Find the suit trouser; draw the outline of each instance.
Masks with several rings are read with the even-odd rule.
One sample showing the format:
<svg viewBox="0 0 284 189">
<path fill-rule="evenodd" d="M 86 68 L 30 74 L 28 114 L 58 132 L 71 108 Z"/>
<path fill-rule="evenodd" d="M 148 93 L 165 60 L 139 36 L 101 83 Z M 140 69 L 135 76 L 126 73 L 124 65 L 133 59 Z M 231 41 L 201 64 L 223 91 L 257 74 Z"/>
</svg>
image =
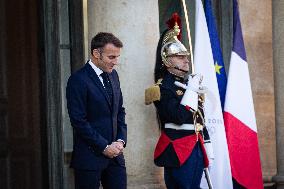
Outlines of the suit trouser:
<svg viewBox="0 0 284 189">
<path fill-rule="evenodd" d="M 202 150 L 199 143 L 194 147 L 194 148 L 190 156 L 186 161 L 181 167 L 173 168 L 165 167 L 164 169 L 164 173 L 165 183 L 167 187 L 167 189 L 199 189 L 204 167 L 203 154 Z"/>
<path fill-rule="evenodd" d="M 126 168 L 124 165 L 120 165 L 115 159 L 112 159 L 106 168 L 101 170 L 85 170 L 75 169 L 74 173 L 75 175 L 75 189 L 99 189 L 101 183 L 104 189 L 126 189 L 127 184 L 126 173 Z"/>
</svg>

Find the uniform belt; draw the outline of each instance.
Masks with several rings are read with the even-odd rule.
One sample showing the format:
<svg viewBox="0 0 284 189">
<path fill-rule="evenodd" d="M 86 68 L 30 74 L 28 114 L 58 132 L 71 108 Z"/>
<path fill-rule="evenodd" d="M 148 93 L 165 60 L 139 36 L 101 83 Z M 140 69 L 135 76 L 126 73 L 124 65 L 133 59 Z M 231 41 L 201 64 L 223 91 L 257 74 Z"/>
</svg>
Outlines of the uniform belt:
<svg viewBox="0 0 284 189">
<path fill-rule="evenodd" d="M 179 130 L 195 130 L 195 126 L 192 124 L 185 124 L 179 125 L 172 123 L 165 123 L 165 128 Z"/>
</svg>

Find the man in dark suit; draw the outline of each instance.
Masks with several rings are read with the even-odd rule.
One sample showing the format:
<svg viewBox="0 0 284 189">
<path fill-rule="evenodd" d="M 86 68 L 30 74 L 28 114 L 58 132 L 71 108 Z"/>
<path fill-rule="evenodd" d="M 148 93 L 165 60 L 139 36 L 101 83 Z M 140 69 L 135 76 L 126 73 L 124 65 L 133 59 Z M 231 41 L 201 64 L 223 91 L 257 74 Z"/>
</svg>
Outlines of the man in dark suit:
<svg viewBox="0 0 284 189">
<path fill-rule="evenodd" d="M 127 141 L 127 127 L 125 121 L 125 110 L 123 106 L 123 100 L 118 75 L 114 68 L 118 63 L 118 58 L 120 55 L 120 51 L 123 46 L 122 42 L 111 33 L 106 33 L 100 32 L 91 40 L 91 59 L 87 62 L 83 68 L 71 75 L 68 81 L 66 90 L 67 104 L 68 111 L 74 134 L 74 142 L 71 165 L 74 169 L 75 177 L 75 189 L 98 189 L 101 183 L 104 189 L 126 189 L 126 170 L 124 157 L 122 153 Z"/>
</svg>

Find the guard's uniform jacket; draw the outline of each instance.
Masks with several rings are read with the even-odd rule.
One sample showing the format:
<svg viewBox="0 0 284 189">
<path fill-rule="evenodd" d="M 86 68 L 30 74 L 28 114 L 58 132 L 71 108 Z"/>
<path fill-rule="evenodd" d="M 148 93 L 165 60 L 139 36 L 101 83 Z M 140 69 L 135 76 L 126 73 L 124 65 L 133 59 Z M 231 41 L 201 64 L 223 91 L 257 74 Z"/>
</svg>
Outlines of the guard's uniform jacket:
<svg viewBox="0 0 284 189">
<path fill-rule="evenodd" d="M 154 155 L 154 161 L 157 166 L 168 167 L 180 167 L 189 157 L 195 145 L 200 145 L 203 152 L 203 158 L 205 167 L 208 167 L 208 159 L 203 145 L 204 141 L 209 141 L 209 136 L 206 127 L 202 128 L 204 129 L 198 133 L 194 130 L 180 130 L 169 128 L 165 128 L 165 124 L 172 123 L 177 125 L 188 124 L 194 124 L 193 113 L 185 108 L 185 106 L 181 105 L 180 102 L 182 98 L 185 91 L 184 89 L 179 87 L 174 84 L 175 81 L 183 82 L 182 79 L 168 73 L 164 77 L 160 85 L 160 90 L 161 96 L 160 100 L 155 101 L 154 103 L 156 107 L 160 122 L 162 132 L 156 147 Z M 196 123 L 204 124 L 200 116 L 197 116 Z M 200 100 L 199 103 L 199 108 L 202 114 L 203 114 L 202 108 L 203 104 Z"/>
</svg>

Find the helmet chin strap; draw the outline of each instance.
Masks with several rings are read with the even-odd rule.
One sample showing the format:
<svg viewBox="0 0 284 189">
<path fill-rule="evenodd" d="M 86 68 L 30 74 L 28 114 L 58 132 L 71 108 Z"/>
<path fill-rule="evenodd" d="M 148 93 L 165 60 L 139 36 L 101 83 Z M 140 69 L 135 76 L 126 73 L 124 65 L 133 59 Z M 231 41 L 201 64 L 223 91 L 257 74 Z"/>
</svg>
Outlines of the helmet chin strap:
<svg viewBox="0 0 284 189">
<path fill-rule="evenodd" d="M 188 71 L 182 69 L 177 66 L 175 66 L 171 67 L 177 70 L 184 72 L 182 73 L 187 73 Z"/>
<path fill-rule="evenodd" d="M 180 71 L 184 73 L 185 73 L 189 72 L 180 68 L 178 67 L 180 66 L 174 65 L 168 61 L 166 61 L 166 64 L 164 61 L 165 66 L 167 66 L 169 68 L 173 68 Z"/>
<path fill-rule="evenodd" d="M 163 60 L 164 65 L 170 68 L 173 68 L 180 71 L 184 73 L 186 73 L 189 71 L 185 70 L 184 70 L 180 68 L 178 67 L 180 66 L 174 65 L 168 60 L 166 59 Z"/>
<path fill-rule="evenodd" d="M 179 77 L 183 77 L 185 80 L 188 76 L 188 71 L 182 69 L 175 65 L 171 64 L 169 65 L 165 65 L 169 68 L 172 68 L 176 70 L 180 71 L 184 73 L 184 75 L 179 75 L 168 70 L 170 73 Z"/>
</svg>

